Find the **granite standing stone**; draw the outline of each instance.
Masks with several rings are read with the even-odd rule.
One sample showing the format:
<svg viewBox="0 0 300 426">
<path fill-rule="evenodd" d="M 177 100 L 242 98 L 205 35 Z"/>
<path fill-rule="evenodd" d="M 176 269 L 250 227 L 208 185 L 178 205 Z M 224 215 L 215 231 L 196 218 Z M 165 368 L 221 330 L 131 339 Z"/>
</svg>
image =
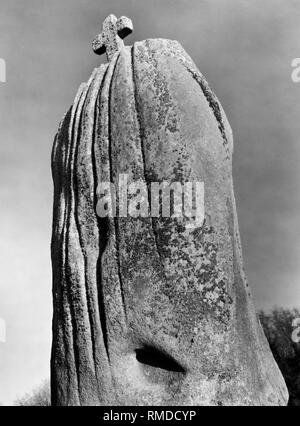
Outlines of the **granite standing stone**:
<svg viewBox="0 0 300 426">
<path fill-rule="evenodd" d="M 55 405 L 285 405 L 288 398 L 286 386 L 273 357 L 256 315 L 243 267 L 239 232 L 232 181 L 232 132 L 220 103 L 195 65 L 177 41 L 154 39 L 137 42 L 131 47 L 125 47 L 121 39 L 132 30 L 131 20 L 110 15 L 104 22 L 103 33 L 94 40 L 93 47 L 97 54 L 106 51 L 109 62 L 94 70 L 88 82 L 80 86 L 73 105 L 61 122 L 54 144 L 52 159 L 54 198 L 52 249 L 54 315 L 53 319 L 52 374 L 52 400 Z M 99 217 L 96 210 L 100 195 L 97 189 L 100 182 L 118 182 L 121 174 L 128 175 L 128 182 L 143 182 L 149 189 L 151 182 L 204 182 L 205 196 L 205 217 L 201 226 L 189 227 L 189 218 L 163 217 Z"/>
</svg>

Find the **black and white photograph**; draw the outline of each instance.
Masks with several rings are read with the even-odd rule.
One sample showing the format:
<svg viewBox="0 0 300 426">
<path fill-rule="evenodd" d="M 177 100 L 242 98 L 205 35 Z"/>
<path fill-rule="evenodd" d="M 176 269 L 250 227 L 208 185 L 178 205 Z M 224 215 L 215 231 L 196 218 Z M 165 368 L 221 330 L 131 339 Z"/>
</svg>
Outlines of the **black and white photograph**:
<svg viewBox="0 0 300 426">
<path fill-rule="evenodd" d="M 0 262 L 0 407 L 48 407 L 75 406 L 92 407 L 98 424 L 167 421 L 200 422 L 204 406 L 300 406 L 300 0 L 0 0 Z"/>
</svg>

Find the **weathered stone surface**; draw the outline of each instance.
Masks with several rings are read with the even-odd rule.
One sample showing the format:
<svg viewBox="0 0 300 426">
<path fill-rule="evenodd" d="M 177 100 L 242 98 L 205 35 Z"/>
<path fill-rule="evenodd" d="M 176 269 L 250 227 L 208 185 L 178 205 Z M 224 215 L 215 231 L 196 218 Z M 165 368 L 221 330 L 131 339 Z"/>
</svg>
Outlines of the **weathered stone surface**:
<svg viewBox="0 0 300 426">
<path fill-rule="evenodd" d="M 52 362 L 52 396 L 54 405 L 126 404 L 133 405 L 282 405 L 287 402 L 287 390 L 256 316 L 243 268 L 240 241 L 232 181 L 231 161 L 233 146 L 231 130 L 221 105 L 192 61 L 177 42 L 166 40 L 147 40 L 122 49 L 113 55 L 110 63 L 95 70 L 88 83 L 81 86 L 71 109 L 63 119 L 54 144 L 52 162 L 55 191 L 52 247 L 54 308 Z M 205 219 L 203 225 L 191 230 L 185 218 L 122 217 L 100 218 L 96 215 L 97 187 L 100 181 L 118 182 L 119 174 L 128 174 L 129 183 L 138 180 L 146 183 L 168 181 L 203 181 L 205 190 Z"/>
<path fill-rule="evenodd" d="M 108 61 L 112 59 L 113 55 L 124 47 L 123 39 L 133 31 L 133 25 L 131 20 L 127 17 L 123 16 L 118 19 L 112 14 L 107 17 L 103 23 L 103 27 L 102 31 L 94 40 L 92 46 L 95 53 L 100 55 L 106 52 Z"/>
</svg>

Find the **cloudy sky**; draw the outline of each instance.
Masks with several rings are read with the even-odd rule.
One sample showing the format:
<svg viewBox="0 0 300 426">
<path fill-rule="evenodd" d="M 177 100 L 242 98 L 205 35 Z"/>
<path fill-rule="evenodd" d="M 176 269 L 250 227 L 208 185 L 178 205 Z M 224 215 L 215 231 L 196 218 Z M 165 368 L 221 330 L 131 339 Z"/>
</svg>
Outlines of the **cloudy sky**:
<svg viewBox="0 0 300 426">
<path fill-rule="evenodd" d="M 51 277 L 50 248 L 52 201 L 52 185 L 50 169 L 50 154 L 54 135 L 61 117 L 72 102 L 79 84 L 87 80 L 94 67 L 104 60 L 91 52 L 91 41 L 101 28 L 101 23 L 108 14 L 127 15 L 133 20 L 135 31 L 127 40 L 128 44 L 147 38 L 161 37 L 179 40 L 207 78 L 223 105 L 233 129 L 235 142 L 234 165 L 234 181 L 246 269 L 257 307 L 269 308 L 274 305 L 289 306 L 300 306 L 299 266 L 300 243 L 299 213 L 300 207 L 299 184 L 300 85 L 291 81 L 291 60 L 300 56 L 300 2 L 295 0 L 27 0 L 1 0 L 0 32 L 0 57 L 7 61 L 7 83 L 0 83 L 0 249 L 1 268 L 0 289 L 0 317 L 6 321 L 7 334 L 6 343 L 0 343 L 0 402 L 10 403 L 49 376 L 49 362 L 51 339 Z"/>
</svg>

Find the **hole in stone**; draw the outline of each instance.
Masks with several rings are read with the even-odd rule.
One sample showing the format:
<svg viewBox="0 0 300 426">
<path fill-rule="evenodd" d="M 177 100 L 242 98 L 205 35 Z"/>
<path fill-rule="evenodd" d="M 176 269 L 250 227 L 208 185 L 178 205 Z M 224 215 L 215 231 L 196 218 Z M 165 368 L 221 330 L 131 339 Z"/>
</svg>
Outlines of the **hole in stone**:
<svg viewBox="0 0 300 426">
<path fill-rule="evenodd" d="M 185 369 L 172 358 L 160 351 L 155 348 L 151 347 L 143 347 L 145 348 L 136 349 L 136 359 L 141 363 L 149 366 L 166 370 L 172 372 L 177 372 L 184 373 Z"/>
<path fill-rule="evenodd" d="M 109 222 L 108 217 L 104 217 L 102 218 L 98 218 L 99 235 L 100 251 L 100 257 L 101 257 L 107 245 L 109 237 Z"/>
</svg>

